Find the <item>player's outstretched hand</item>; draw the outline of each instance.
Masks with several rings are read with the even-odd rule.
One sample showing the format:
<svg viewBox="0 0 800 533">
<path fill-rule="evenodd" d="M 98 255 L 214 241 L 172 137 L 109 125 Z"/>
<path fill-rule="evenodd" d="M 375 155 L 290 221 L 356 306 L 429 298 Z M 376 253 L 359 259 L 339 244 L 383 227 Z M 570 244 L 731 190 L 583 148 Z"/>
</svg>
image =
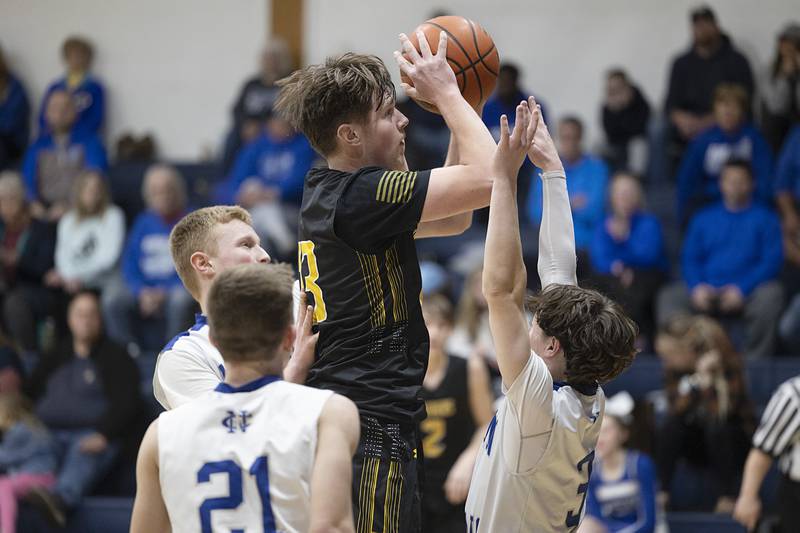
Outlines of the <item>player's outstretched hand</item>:
<svg viewBox="0 0 800 533">
<path fill-rule="evenodd" d="M 516 179 L 521 165 L 525 158 L 526 154 L 531 148 L 538 124 L 539 118 L 536 114 L 532 114 L 528 102 L 522 101 L 517 107 L 513 131 L 510 131 L 507 115 L 501 115 L 501 132 L 493 163 L 493 168 L 496 178 Z"/>
<path fill-rule="evenodd" d="M 413 83 L 413 87 L 405 82 L 401 85 L 409 97 L 437 105 L 444 98 L 460 95 L 455 75 L 448 63 L 446 58 L 447 48 L 447 34 L 441 31 L 436 55 L 432 53 L 426 37 L 421 30 L 417 34 L 420 50 L 416 49 L 405 34 L 400 34 L 401 51 L 395 51 L 394 55 L 400 69 Z"/>
<path fill-rule="evenodd" d="M 541 118 L 541 109 L 535 102 L 534 98 L 530 97 L 528 102 L 539 124 L 534 135 L 532 147 L 528 150 L 528 155 L 532 163 L 537 167 L 546 172 L 551 171 L 563 170 L 563 165 L 560 159 L 554 142 L 550 134 L 546 124 Z"/>
<path fill-rule="evenodd" d="M 307 305 L 307 298 L 305 293 L 301 293 L 298 314 L 296 321 L 296 336 L 293 353 L 283 372 L 285 380 L 293 383 L 304 384 L 309 370 L 314 362 L 316 349 L 319 333 L 314 334 L 312 330 L 314 313 L 312 306 Z"/>
</svg>

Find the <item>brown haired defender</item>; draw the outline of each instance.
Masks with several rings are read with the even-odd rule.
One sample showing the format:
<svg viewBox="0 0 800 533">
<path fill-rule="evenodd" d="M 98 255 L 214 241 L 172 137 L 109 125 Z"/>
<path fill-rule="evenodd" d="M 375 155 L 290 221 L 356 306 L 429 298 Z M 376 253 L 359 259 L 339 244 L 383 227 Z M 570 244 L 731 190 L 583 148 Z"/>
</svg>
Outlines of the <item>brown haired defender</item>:
<svg viewBox="0 0 800 533">
<path fill-rule="evenodd" d="M 251 264 L 236 266 L 218 275 L 213 282 L 208 298 L 208 315 L 211 339 L 219 348 L 225 361 L 271 361 L 276 355 L 276 350 L 292 323 L 292 284 L 294 280 L 290 266 L 282 264 L 258 265 Z"/>
</svg>

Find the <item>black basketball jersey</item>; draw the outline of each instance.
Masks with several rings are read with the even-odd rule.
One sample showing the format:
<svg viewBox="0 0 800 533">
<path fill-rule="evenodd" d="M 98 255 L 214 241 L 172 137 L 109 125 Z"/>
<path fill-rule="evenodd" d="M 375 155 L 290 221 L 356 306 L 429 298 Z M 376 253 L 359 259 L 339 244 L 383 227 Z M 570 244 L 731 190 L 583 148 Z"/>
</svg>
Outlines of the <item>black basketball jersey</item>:
<svg viewBox="0 0 800 533">
<path fill-rule="evenodd" d="M 469 397 L 467 359 L 455 356 L 448 356 L 448 365 L 446 373 L 438 388 L 434 390 L 422 388 L 422 394 L 426 404 L 427 417 L 420 425 L 423 440 L 426 480 L 425 496 L 436 503 L 445 501 L 443 485 L 450 470 L 460 455 L 469 444 L 476 429 L 470 406 Z"/>
<path fill-rule="evenodd" d="M 414 240 L 414 233 L 420 220 L 431 171 L 415 172 L 390 171 L 376 167 L 367 167 L 351 173 L 328 169 L 312 169 L 306 177 L 300 216 L 298 261 L 302 286 L 315 306 L 315 320 L 320 334 L 316 351 L 316 360 L 307 377 L 307 385 L 335 391 L 353 400 L 362 414 L 409 425 L 424 418 L 424 403 L 419 395 L 427 364 L 429 341 L 420 306 L 421 278 Z"/>
</svg>

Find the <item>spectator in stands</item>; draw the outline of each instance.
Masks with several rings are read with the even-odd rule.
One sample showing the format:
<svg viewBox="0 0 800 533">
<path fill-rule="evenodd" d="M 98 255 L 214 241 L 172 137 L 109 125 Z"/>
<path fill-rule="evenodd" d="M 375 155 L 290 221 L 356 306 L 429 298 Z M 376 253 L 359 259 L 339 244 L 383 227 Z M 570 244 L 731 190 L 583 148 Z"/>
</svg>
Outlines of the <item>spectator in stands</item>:
<svg viewBox="0 0 800 533">
<path fill-rule="evenodd" d="M 654 328 L 653 308 L 657 291 L 667 278 L 669 266 L 660 222 L 655 216 L 645 212 L 643 193 L 639 180 L 633 175 L 626 173 L 619 173 L 614 176 L 610 188 L 610 212 L 603 223 L 597 226 L 590 248 L 590 256 L 596 284 L 622 305 L 639 326 L 641 333 L 649 340 L 653 340 Z"/>
<path fill-rule="evenodd" d="M 397 102 L 397 109 L 407 117 L 409 121 L 405 131 L 406 135 L 406 156 L 409 168 L 434 168 L 444 165 L 450 141 L 450 132 L 442 116 L 425 110 L 410 97 Z"/>
<path fill-rule="evenodd" d="M 117 342 L 134 350 L 141 345 L 142 340 L 136 335 L 137 327 L 142 319 L 162 317 L 165 324 L 164 341 L 175 332 L 185 330 L 192 321 L 191 316 L 196 303 L 182 285 L 171 258 L 169 244 L 169 234 L 174 225 L 186 214 L 186 186 L 182 176 L 173 167 L 159 164 L 150 167 L 144 176 L 143 195 L 147 209 L 136 218 L 130 231 L 122 255 L 122 279 L 113 280 L 102 294 L 104 315 L 109 336 Z"/>
<path fill-rule="evenodd" d="M 105 113 L 104 90 L 102 84 L 90 74 L 94 52 L 91 44 L 84 38 L 73 36 L 65 40 L 62 46 L 62 55 L 66 68 L 65 75 L 51 84 L 43 97 L 39 119 L 40 136 L 54 133 L 46 112 L 49 107 L 49 101 L 52 95 L 57 92 L 66 92 L 72 99 L 77 114 L 73 130 L 77 134 L 101 135 Z"/>
<path fill-rule="evenodd" d="M 744 87 L 749 99 L 753 95 L 754 83 L 751 69 L 747 59 L 733 45 L 729 37 L 721 31 L 711 7 L 703 6 L 692 11 L 690 16 L 693 41 L 689 50 L 676 58 L 673 62 L 670 70 L 665 107 L 665 120 L 655 124 L 651 146 L 651 179 L 664 180 L 671 175 L 687 144 L 702 132 L 713 124 L 712 101 L 715 88 L 722 83 L 733 83 Z"/>
<path fill-rule="evenodd" d="M 286 258 L 296 253 L 296 241 L 297 224 L 305 177 L 317 156 L 304 136 L 292 128 L 288 121 L 274 114 L 268 119 L 264 133 L 245 147 L 238 155 L 230 177 L 223 187 L 228 190 L 219 203 L 236 203 L 247 209 L 252 215 L 254 228 L 265 243 L 270 243 L 280 256 Z"/>
<path fill-rule="evenodd" d="M 493 367 L 497 366 L 493 343 L 489 329 L 488 316 L 488 306 L 482 290 L 482 265 L 467 274 L 457 307 L 457 317 L 453 334 L 448 339 L 446 352 L 465 358 L 469 357 L 474 350 L 484 356 L 488 362 L 493 362 Z"/>
<path fill-rule="evenodd" d="M 645 172 L 646 156 L 646 137 L 650 114 L 650 106 L 637 86 L 633 84 L 623 69 L 613 69 L 606 74 L 605 97 L 602 107 L 602 123 L 606 138 L 606 154 L 607 162 L 613 170 L 627 169 L 639 173 Z"/>
<path fill-rule="evenodd" d="M 796 376 L 780 385 L 771 398 L 763 415 L 759 426 L 753 437 L 752 446 L 745 465 L 744 474 L 738 499 L 733 514 L 734 518 L 750 531 L 755 531 L 762 509 L 759 492 L 766 476 L 775 459 L 781 475 L 776 501 L 779 520 L 777 531 L 781 533 L 794 533 L 800 521 L 800 462 L 796 459 L 800 453 L 800 376 Z"/>
<path fill-rule="evenodd" d="M 587 493 L 585 516 L 578 533 L 652 533 L 656 529 L 657 511 L 656 499 L 657 489 L 656 467 L 647 455 L 628 448 L 634 403 L 632 397 L 626 392 L 621 392 L 608 399 L 595 451 L 596 455 Z"/>
<path fill-rule="evenodd" d="M 683 280 L 664 289 L 658 297 L 658 320 L 663 324 L 675 315 L 692 309 L 697 312 L 727 316 L 743 316 L 745 323 L 746 334 L 744 352 L 749 357 L 767 357 L 773 355 L 776 342 L 776 326 L 783 302 L 783 288 L 777 279 L 783 259 L 779 220 L 775 213 L 766 207 L 753 202 L 753 182 L 749 163 L 733 159 L 724 165 L 720 181 L 722 201 L 698 213 L 691 221 L 683 246 L 682 262 Z"/>
<path fill-rule="evenodd" d="M 609 173 L 606 164 L 600 159 L 585 152 L 582 146 L 584 128 L 582 122 L 577 117 L 567 116 L 560 120 L 558 128 L 559 153 L 570 181 L 569 192 L 573 218 L 576 246 L 580 257 L 581 252 L 586 253 L 594 235 L 596 227 L 602 223 L 605 207 Z M 537 179 L 531 189 L 528 204 L 528 209 L 531 221 L 536 224 L 540 224 L 542 213 L 542 191 L 541 180 Z M 583 262 L 579 260 L 579 265 Z"/>
<path fill-rule="evenodd" d="M 18 346 L 25 364 L 33 362 L 39 349 L 37 334 L 37 322 L 51 315 L 57 301 L 56 294 L 42 286 L 44 275 L 52 268 L 54 260 L 55 236 L 51 224 L 32 218 L 30 207 L 26 199 L 24 186 L 19 176 L 15 172 L 7 171 L 0 174 L 0 264 L 2 268 L 3 318 L 7 330 Z"/>
<path fill-rule="evenodd" d="M 0 530 L 4 533 L 16 533 L 17 501 L 25 496 L 33 489 L 37 487 L 48 489 L 55 485 L 57 462 L 53 439 L 47 429 L 30 410 L 25 399 L 19 393 L 8 393 L 0 395 L 0 430 L 4 434 L 0 446 L 0 468 L 4 472 L 0 477 Z"/>
<path fill-rule="evenodd" d="M 240 92 L 233 109 L 233 127 L 227 137 L 223 157 L 223 166 L 226 173 L 231 168 L 240 149 L 245 145 L 253 141 L 261 134 L 264 122 L 270 115 L 279 90 L 275 82 L 291 73 L 293 61 L 288 46 L 285 41 L 279 38 L 271 38 L 262 52 L 260 62 L 260 73 L 245 82 Z"/>
<path fill-rule="evenodd" d="M 736 85 L 722 84 L 716 89 L 714 97 L 714 126 L 695 138 L 686 151 L 677 175 L 678 194 L 677 203 L 677 210 L 680 222 L 686 222 L 696 210 L 719 199 L 720 195 L 719 182 L 720 171 L 727 160 L 735 158 L 750 161 L 755 181 L 755 196 L 760 202 L 771 203 L 772 190 L 773 156 L 768 144 L 759 131 L 747 121 L 748 96 L 744 89 Z"/>
<path fill-rule="evenodd" d="M 519 67 L 515 63 L 505 62 L 500 67 L 497 80 L 497 87 L 495 93 L 486 101 L 482 113 L 482 119 L 495 138 L 499 140 L 500 132 L 500 118 L 504 113 L 508 118 L 511 126 L 515 119 L 515 110 L 520 101 L 525 100 L 530 93 L 525 93 L 519 85 L 520 73 Z M 545 117 L 544 106 L 542 116 Z M 539 103 L 539 97 L 536 102 Z"/>
<path fill-rule="evenodd" d="M 10 340 L 0 331 L 0 397 L 7 394 L 20 392 L 22 384 L 22 377 L 24 373 L 22 364 Z"/>
<path fill-rule="evenodd" d="M 424 299 L 423 314 L 430 336 L 430 357 L 421 394 L 426 403 L 427 417 L 420 425 L 425 469 L 424 531 L 434 533 L 464 533 L 465 529 L 463 509 L 471 480 L 474 464 L 488 424 L 493 415 L 493 396 L 490 386 L 489 375 L 484 361 L 474 356 L 466 359 L 446 353 L 446 343 L 453 329 L 453 311 L 450 302 L 440 294 Z"/>
<path fill-rule="evenodd" d="M 791 126 L 800 122 L 800 24 L 792 23 L 786 26 L 778 36 L 775 57 L 764 76 L 760 87 L 762 95 L 762 126 L 766 137 L 775 151 L 779 151 Z"/>
<path fill-rule="evenodd" d="M 126 439 L 137 439 L 134 429 L 141 413 L 141 403 L 138 368 L 122 347 L 109 340 L 104 333 L 98 298 L 93 292 L 84 291 L 76 294 L 70 302 L 68 310 L 68 324 L 70 333 L 53 352 L 45 356 L 31 377 L 28 388 L 29 395 L 36 403 L 36 413 L 52 432 L 56 441 L 60 464 L 57 481 L 52 491 L 37 490 L 32 493 L 53 516 L 56 522 L 64 523 L 64 510 L 74 508 L 111 467 Z"/>
<path fill-rule="evenodd" d="M 657 429 L 657 466 L 663 492 L 660 499 L 669 503 L 673 477 L 679 460 L 684 459 L 691 465 L 711 474 L 716 487 L 716 512 L 731 512 L 738 488 L 738 484 L 754 425 L 754 410 L 747 393 L 743 362 L 722 327 L 711 318 L 682 315 L 674 318 L 665 326 L 655 344 L 664 368 L 668 408 L 663 422 Z"/>
<path fill-rule="evenodd" d="M 27 95 L 22 85 L 9 69 L 1 48 L 0 51 L 0 171 L 16 165 L 28 145 L 29 133 L 29 123 L 30 107 Z"/>
<path fill-rule="evenodd" d="M 69 294 L 73 294 L 85 288 L 100 290 L 109 282 L 119 259 L 125 237 L 125 218 L 121 209 L 110 203 L 110 195 L 106 181 L 98 172 L 89 171 L 78 177 L 75 184 L 72 203 L 73 208 L 62 217 L 58 224 L 55 254 L 55 268 L 49 271 L 45 277 L 45 284 L 49 287 L 62 289 Z"/>
<path fill-rule="evenodd" d="M 69 209 L 70 197 L 75 178 L 86 170 L 104 171 L 107 167 L 106 153 L 102 145 L 93 133 L 81 133 L 73 129 L 75 122 L 75 107 L 69 94 L 63 90 L 53 90 L 47 101 L 46 117 L 49 128 L 48 133 L 41 137 L 30 146 L 25 156 L 23 168 L 28 198 L 32 203 L 34 215 L 55 222 Z"/>
<path fill-rule="evenodd" d="M 779 157 L 776 169 L 776 198 L 781 217 L 784 250 L 786 259 L 782 280 L 790 302 L 780 322 L 779 333 L 784 343 L 792 352 L 800 353 L 800 214 L 798 214 L 798 202 L 800 202 L 800 124 L 792 129 L 785 142 Z"/>
</svg>

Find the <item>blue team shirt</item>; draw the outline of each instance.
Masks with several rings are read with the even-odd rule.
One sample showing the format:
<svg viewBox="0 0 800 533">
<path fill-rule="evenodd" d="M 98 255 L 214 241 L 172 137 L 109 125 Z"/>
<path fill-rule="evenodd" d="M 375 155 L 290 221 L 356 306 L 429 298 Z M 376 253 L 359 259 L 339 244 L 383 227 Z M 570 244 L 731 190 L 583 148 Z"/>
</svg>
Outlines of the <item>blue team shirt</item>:
<svg viewBox="0 0 800 533">
<path fill-rule="evenodd" d="M 98 80 L 87 74 L 78 86 L 69 89 L 66 78 L 62 78 L 52 83 L 48 88 L 43 98 L 39 118 L 39 135 L 47 134 L 47 126 L 45 118 L 46 106 L 50 95 L 55 91 L 60 90 L 69 92 L 73 97 L 77 113 L 76 122 L 73 127 L 75 132 L 100 135 L 104 120 L 105 104 L 104 89 Z"/>
<path fill-rule="evenodd" d="M 175 269 L 169 246 L 169 233 L 181 217 L 177 217 L 172 221 L 165 220 L 153 211 L 148 210 L 140 214 L 136 219 L 130 231 L 122 256 L 122 273 L 128 287 L 134 295 L 138 295 L 144 287 L 154 287 L 168 289 L 180 286 L 181 281 Z"/>
<path fill-rule="evenodd" d="M 596 461 L 589 483 L 586 502 L 586 514 L 601 522 L 609 532 L 642 533 L 653 533 L 656 522 L 656 501 L 657 483 L 654 465 L 649 457 L 636 451 L 627 451 L 623 474 L 619 479 L 611 481 L 603 479 L 603 465 L 601 460 Z"/>
<path fill-rule="evenodd" d="M 777 164 L 775 178 L 775 188 L 777 193 L 782 193 L 786 192 L 790 193 L 798 200 L 800 200 L 800 124 L 792 129 L 784 142 Z"/>
<path fill-rule="evenodd" d="M 600 274 L 611 274 L 613 262 L 620 261 L 624 266 L 639 270 L 658 270 L 664 272 L 669 272 L 669 262 L 667 257 L 661 225 L 656 216 L 642 212 L 637 212 L 632 217 L 630 223 L 630 230 L 627 239 L 620 241 L 615 240 L 608 231 L 607 226 L 608 216 L 602 223 L 597 226 L 590 248 L 590 256 L 593 269 Z"/>
</svg>

